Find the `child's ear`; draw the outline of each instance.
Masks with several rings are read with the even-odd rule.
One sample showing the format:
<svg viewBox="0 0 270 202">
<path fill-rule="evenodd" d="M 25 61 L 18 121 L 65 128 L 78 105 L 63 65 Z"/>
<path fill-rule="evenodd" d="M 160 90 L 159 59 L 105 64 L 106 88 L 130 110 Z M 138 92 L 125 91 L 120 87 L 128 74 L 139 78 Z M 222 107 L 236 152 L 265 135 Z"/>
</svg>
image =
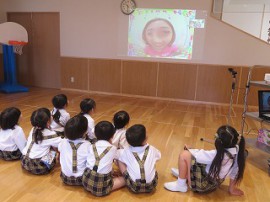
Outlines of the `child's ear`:
<svg viewBox="0 0 270 202">
<path fill-rule="evenodd" d="M 49 128 L 50 127 L 51 119 L 49 119 L 47 123 L 47 128 Z"/>
<path fill-rule="evenodd" d="M 145 141 L 144 139 L 143 145 L 146 145 L 148 140 L 148 136 L 146 136 Z"/>
</svg>

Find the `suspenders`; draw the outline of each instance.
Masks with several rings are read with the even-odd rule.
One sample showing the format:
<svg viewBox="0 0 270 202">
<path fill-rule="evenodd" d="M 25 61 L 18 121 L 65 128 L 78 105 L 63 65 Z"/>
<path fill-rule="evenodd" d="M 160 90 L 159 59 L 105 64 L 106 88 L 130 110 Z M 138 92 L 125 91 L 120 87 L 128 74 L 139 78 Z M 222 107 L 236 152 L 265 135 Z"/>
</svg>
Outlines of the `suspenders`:
<svg viewBox="0 0 270 202">
<path fill-rule="evenodd" d="M 107 147 L 101 154 L 99 157 L 97 150 L 97 149 L 95 144 L 91 145 L 93 146 L 93 149 L 96 161 L 95 162 L 95 166 L 94 164 L 93 170 L 97 172 L 100 160 L 108 153 L 112 146 Z"/>
<path fill-rule="evenodd" d="M 30 152 L 35 142 L 34 137 L 34 135 L 32 135 L 32 140 L 28 148 L 26 155 L 26 157 L 29 157 Z M 44 135 L 43 140 L 45 140 L 52 139 L 58 137 L 60 137 L 56 134 L 53 135 L 45 136 Z"/>
<path fill-rule="evenodd" d="M 133 152 L 133 154 L 139 164 L 140 167 L 141 179 L 138 180 L 142 183 L 146 183 L 145 174 L 144 164 L 148 154 L 149 150 L 149 146 L 147 146 L 144 153 L 142 160 L 141 161 L 137 153 Z"/>
<path fill-rule="evenodd" d="M 77 151 L 81 144 L 83 144 L 83 142 L 81 142 L 76 145 L 72 142 L 69 142 L 70 145 L 72 149 L 72 169 L 73 173 L 76 173 L 77 171 Z"/>
</svg>

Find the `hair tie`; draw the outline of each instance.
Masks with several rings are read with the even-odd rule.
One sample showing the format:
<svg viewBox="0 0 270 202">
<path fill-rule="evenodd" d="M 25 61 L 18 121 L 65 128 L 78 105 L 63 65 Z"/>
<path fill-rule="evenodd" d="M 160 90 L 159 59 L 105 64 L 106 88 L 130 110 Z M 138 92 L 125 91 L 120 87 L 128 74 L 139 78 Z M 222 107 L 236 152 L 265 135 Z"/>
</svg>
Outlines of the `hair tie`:
<svg viewBox="0 0 270 202">
<path fill-rule="evenodd" d="M 223 143 L 221 139 L 217 133 L 215 134 L 215 138 L 219 140 L 221 143 L 222 145 Z"/>
</svg>

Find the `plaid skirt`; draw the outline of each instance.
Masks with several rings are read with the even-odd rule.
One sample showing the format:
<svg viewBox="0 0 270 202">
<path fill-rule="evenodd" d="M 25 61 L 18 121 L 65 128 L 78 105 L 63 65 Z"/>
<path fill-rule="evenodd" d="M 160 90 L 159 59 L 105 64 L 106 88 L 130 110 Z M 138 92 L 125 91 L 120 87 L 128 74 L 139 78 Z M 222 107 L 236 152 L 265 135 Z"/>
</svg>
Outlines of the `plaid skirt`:
<svg viewBox="0 0 270 202">
<path fill-rule="evenodd" d="M 70 176 L 71 177 L 66 176 L 62 171 L 60 175 L 60 176 L 63 182 L 68 185 L 82 186 L 82 176 L 78 177 Z"/>
<path fill-rule="evenodd" d="M 153 191 L 157 185 L 158 183 L 158 174 L 156 171 L 154 179 L 149 183 L 143 182 L 142 183 L 140 179 L 135 181 L 135 182 L 131 179 L 127 171 L 126 170 L 123 174 L 124 180 L 125 178 L 126 185 L 130 191 L 134 192 L 135 193 L 148 193 Z"/>
<path fill-rule="evenodd" d="M 93 194 L 93 195 L 98 196 L 103 196 L 107 195 L 111 192 L 113 185 L 113 179 L 111 173 L 106 174 L 102 174 L 98 173 L 95 171 L 88 168 L 86 168 L 83 175 L 82 179 L 82 183 L 85 189 Z"/>
<path fill-rule="evenodd" d="M 1 151 L 0 149 L 0 159 L 7 160 L 5 161 L 19 160 L 21 158 L 22 154 L 20 150 L 19 149 L 15 151 Z"/>
<path fill-rule="evenodd" d="M 50 170 L 41 160 L 41 158 L 34 159 L 28 158 L 30 157 L 23 156 L 21 163 L 22 167 L 23 168 L 33 174 L 39 175 L 48 174 L 52 169 L 55 165 L 56 163 L 56 159 L 54 159 L 51 165 Z"/>
<path fill-rule="evenodd" d="M 209 177 L 209 176 L 206 171 L 206 166 L 205 164 L 197 163 L 195 158 L 192 156 L 191 166 L 190 170 L 191 184 L 191 190 L 195 192 L 202 193 L 208 193 L 214 191 L 221 183 L 221 182 L 219 183 L 215 180 Z"/>
</svg>

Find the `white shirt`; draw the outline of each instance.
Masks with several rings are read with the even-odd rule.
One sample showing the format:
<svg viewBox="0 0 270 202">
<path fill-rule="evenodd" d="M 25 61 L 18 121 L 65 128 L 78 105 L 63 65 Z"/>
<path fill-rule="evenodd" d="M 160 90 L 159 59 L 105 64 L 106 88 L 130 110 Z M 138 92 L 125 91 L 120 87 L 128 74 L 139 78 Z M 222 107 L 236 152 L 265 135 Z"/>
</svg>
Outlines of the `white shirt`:
<svg viewBox="0 0 270 202">
<path fill-rule="evenodd" d="M 18 149 L 22 152 L 26 144 L 26 140 L 25 135 L 22 128 L 20 126 L 16 125 L 15 125 L 14 129 L 8 129 L 6 130 L 0 129 L 0 150 L 3 151 L 15 151 Z"/>
<path fill-rule="evenodd" d="M 129 146 L 129 145 L 126 139 L 126 129 L 124 128 L 120 129 L 117 129 L 114 135 L 112 140 L 112 144 L 119 149 L 122 149 Z"/>
<path fill-rule="evenodd" d="M 108 141 L 100 140 L 95 143 L 99 157 L 101 154 L 107 147 L 112 146 L 108 153 L 100 160 L 97 172 L 101 174 L 107 174 L 112 171 L 113 160 L 116 159 L 117 159 L 117 148 L 109 143 Z M 89 154 L 87 160 L 87 168 L 89 168 L 92 170 L 96 162 L 92 144 L 90 147 Z"/>
<path fill-rule="evenodd" d="M 59 120 L 60 123 L 64 126 L 65 126 L 67 122 L 70 118 L 70 114 L 64 109 L 59 109 L 60 115 L 61 113 Z M 57 123 L 52 119 L 51 125 L 50 126 L 53 131 L 63 132 L 64 131 L 64 127 L 63 127 Z M 55 108 L 53 109 L 51 114 L 54 115 L 56 113 L 57 109 Z"/>
<path fill-rule="evenodd" d="M 161 154 L 159 150 L 158 150 L 154 147 L 148 144 L 146 144 L 146 145 L 138 147 L 134 147 L 130 146 L 127 148 L 120 150 L 118 150 L 119 154 L 119 156 L 118 160 L 125 164 L 127 167 L 127 171 L 133 181 L 136 181 L 136 179 L 141 179 L 140 166 L 132 152 L 136 152 L 141 160 L 142 160 L 146 147 L 149 146 L 149 151 L 146 159 L 144 165 L 146 183 L 150 183 L 154 179 L 156 170 L 155 167 L 156 161 L 160 159 L 161 158 Z"/>
<path fill-rule="evenodd" d="M 215 150 L 208 150 L 198 149 L 188 149 L 195 158 L 198 163 L 206 164 L 206 172 L 209 173 L 209 170 L 213 160 L 215 156 L 217 151 Z M 231 159 L 225 154 L 224 153 L 224 158 L 222 164 L 222 165 L 219 176 L 221 180 L 222 179 L 224 178 L 228 175 L 229 176 L 233 179 L 235 179 L 236 176 L 238 171 L 237 156 L 234 160 L 235 161 L 233 166 L 231 169 L 232 163 L 233 165 L 233 160 Z M 227 151 L 231 153 L 233 156 L 238 154 L 238 146 L 236 147 L 227 149 Z"/>
<path fill-rule="evenodd" d="M 69 177 L 72 176 L 77 177 L 82 176 L 84 171 L 86 167 L 87 158 L 89 154 L 89 150 L 91 145 L 90 142 L 80 138 L 81 139 L 74 140 L 62 139 L 58 147 L 58 149 L 60 153 L 60 159 L 61 169 L 64 174 Z M 77 150 L 77 172 L 73 173 L 72 169 L 73 163 L 73 151 L 71 146 L 69 142 L 73 142 L 75 146 L 79 143 L 83 142 L 79 147 Z"/>
<path fill-rule="evenodd" d="M 29 158 L 33 159 L 37 158 L 41 158 L 49 153 L 51 147 L 55 147 L 57 148 L 59 143 L 62 141 L 61 137 L 57 137 L 55 138 L 44 140 L 40 143 L 38 144 L 34 143 L 30 151 Z M 33 129 L 35 128 L 32 128 L 29 134 L 26 147 L 23 149 L 22 154 L 25 155 L 26 155 L 28 149 L 32 141 L 32 137 Z M 55 135 L 55 132 L 48 129 L 44 129 L 42 132 L 44 137 L 45 136 Z"/>
<path fill-rule="evenodd" d="M 83 115 L 87 118 L 88 122 L 88 137 L 91 139 L 97 138 L 96 137 L 94 133 L 94 131 L 95 125 L 94 120 L 89 114 L 85 114 Z"/>
</svg>

